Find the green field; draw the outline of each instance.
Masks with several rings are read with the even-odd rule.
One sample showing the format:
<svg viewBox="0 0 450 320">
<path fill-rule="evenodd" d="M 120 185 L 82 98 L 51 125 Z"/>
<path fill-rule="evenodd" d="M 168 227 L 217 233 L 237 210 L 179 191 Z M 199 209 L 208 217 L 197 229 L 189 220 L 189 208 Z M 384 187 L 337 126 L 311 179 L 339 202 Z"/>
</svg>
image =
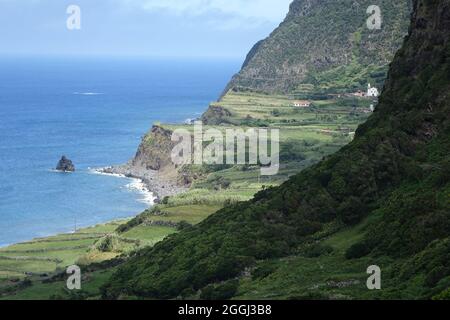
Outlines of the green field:
<svg viewBox="0 0 450 320">
<path fill-rule="evenodd" d="M 176 224 L 182 221 L 192 224 L 198 223 L 222 207 L 217 205 L 185 205 L 181 206 L 171 205 L 164 209 L 164 215 L 155 216 L 152 221 L 173 222 L 175 226 L 164 226 L 140 224 L 120 234 L 115 230 L 129 220 L 116 221 L 79 230 L 71 234 L 64 234 L 13 245 L 5 248 L 0 248 L 0 299 L 21 299 L 80 298 L 80 293 L 74 296 L 65 289 L 65 281 L 60 279 L 52 280 L 55 275 L 63 274 L 66 267 L 75 264 L 80 265 L 83 269 L 94 263 L 101 263 L 123 255 L 127 255 L 141 248 L 152 246 L 169 235 L 177 231 Z M 109 269 L 103 270 L 87 271 L 83 284 L 82 294 L 93 296 L 98 295 L 98 287 L 113 272 Z M 113 238 L 113 245 L 104 247 L 105 239 Z"/>
</svg>

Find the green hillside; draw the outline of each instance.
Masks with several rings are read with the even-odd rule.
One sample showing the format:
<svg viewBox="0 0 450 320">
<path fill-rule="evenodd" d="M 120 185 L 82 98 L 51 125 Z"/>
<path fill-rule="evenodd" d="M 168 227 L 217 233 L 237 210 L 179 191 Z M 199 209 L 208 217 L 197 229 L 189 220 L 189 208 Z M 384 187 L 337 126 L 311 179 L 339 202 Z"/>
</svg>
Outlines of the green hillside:
<svg viewBox="0 0 450 320">
<path fill-rule="evenodd" d="M 257 43 L 250 52 L 241 70 L 232 80 L 225 91 L 233 90 L 250 90 L 271 93 L 295 93 L 301 96 L 308 97 L 340 92 L 347 92 L 363 88 L 369 83 L 382 87 L 389 64 L 407 32 L 408 21 L 410 12 L 410 0 L 397 1 L 383 0 L 372 1 L 366 0 L 295 0 L 291 5 L 289 13 L 279 27 L 267 38 Z M 365 24 L 370 15 L 365 12 L 370 5 L 377 5 L 381 8 L 382 26 L 381 30 L 369 30 Z"/>
<path fill-rule="evenodd" d="M 152 247 L 142 250 L 120 267 L 102 289 L 104 298 L 144 297 L 151 298 L 238 298 L 242 297 L 263 298 L 444 298 L 449 296 L 450 278 L 450 204 L 449 200 L 450 184 L 450 0 L 416 0 L 410 33 L 391 65 L 385 89 L 376 112 L 357 130 L 355 140 L 333 155 L 293 177 L 279 187 L 271 187 L 260 192 L 250 201 L 229 205 L 197 225 L 184 229 Z M 369 291 L 364 288 L 365 270 L 371 264 L 378 264 L 383 270 L 383 291 Z"/>
</svg>

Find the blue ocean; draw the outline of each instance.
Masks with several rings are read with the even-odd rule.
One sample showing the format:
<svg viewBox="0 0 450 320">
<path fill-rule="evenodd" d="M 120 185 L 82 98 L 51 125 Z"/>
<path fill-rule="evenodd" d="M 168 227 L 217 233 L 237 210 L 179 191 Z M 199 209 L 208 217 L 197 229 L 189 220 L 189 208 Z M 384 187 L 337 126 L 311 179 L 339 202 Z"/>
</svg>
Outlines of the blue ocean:
<svg viewBox="0 0 450 320">
<path fill-rule="evenodd" d="M 210 102 L 216 100 L 230 78 L 239 68 L 239 61 L 148 59 L 114 58 L 32 57 L 0 57 L 0 246 L 64 232 L 70 232 L 77 228 L 135 215 L 147 208 L 149 204 L 144 199 L 145 195 L 131 187 L 132 180 L 95 174 L 89 169 L 124 163 L 133 157 L 142 137 L 154 122 L 174 123 L 197 117 L 204 111 Z M 52 171 L 63 154 L 74 162 L 77 172 L 68 174 Z"/>
</svg>

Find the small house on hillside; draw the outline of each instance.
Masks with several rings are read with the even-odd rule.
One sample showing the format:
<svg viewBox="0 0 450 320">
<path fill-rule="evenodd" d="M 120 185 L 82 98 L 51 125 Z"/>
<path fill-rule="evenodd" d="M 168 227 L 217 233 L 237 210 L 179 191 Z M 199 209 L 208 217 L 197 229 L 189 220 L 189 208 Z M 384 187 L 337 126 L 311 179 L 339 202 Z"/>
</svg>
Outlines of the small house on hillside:
<svg viewBox="0 0 450 320">
<path fill-rule="evenodd" d="M 299 101 L 294 101 L 293 105 L 295 106 L 293 107 L 308 108 L 311 106 L 311 102 L 306 100 L 297 100 Z"/>
<path fill-rule="evenodd" d="M 377 97 L 379 96 L 379 92 L 377 88 L 375 87 L 371 87 L 370 83 L 369 85 L 368 83 L 368 87 L 367 96 L 370 97 Z"/>
</svg>

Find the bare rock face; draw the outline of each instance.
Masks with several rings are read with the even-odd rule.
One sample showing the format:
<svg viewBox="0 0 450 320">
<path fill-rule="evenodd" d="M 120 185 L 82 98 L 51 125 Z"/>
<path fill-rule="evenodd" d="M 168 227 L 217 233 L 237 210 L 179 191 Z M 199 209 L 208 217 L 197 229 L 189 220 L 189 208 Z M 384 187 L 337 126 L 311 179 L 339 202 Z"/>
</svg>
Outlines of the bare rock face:
<svg viewBox="0 0 450 320">
<path fill-rule="evenodd" d="M 62 156 L 61 160 L 58 163 L 56 170 L 64 172 L 73 172 L 75 171 L 75 167 L 70 159 L 66 158 L 66 156 Z"/>
<path fill-rule="evenodd" d="M 142 168 L 146 170 L 162 170 L 163 168 L 172 166 L 171 153 L 172 150 L 176 144 L 171 141 L 172 131 L 169 130 L 155 124 L 151 130 L 144 138 L 140 145 L 136 155 L 132 162 L 132 166 Z"/>
<path fill-rule="evenodd" d="M 230 111 L 222 107 L 218 106 L 213 106 L 211 105 L 208 109 L 203 115 L 201 119 L 204 125 L 219 125 L 227 122 L 226 119 L 232 115 Z"/>
</svg>

